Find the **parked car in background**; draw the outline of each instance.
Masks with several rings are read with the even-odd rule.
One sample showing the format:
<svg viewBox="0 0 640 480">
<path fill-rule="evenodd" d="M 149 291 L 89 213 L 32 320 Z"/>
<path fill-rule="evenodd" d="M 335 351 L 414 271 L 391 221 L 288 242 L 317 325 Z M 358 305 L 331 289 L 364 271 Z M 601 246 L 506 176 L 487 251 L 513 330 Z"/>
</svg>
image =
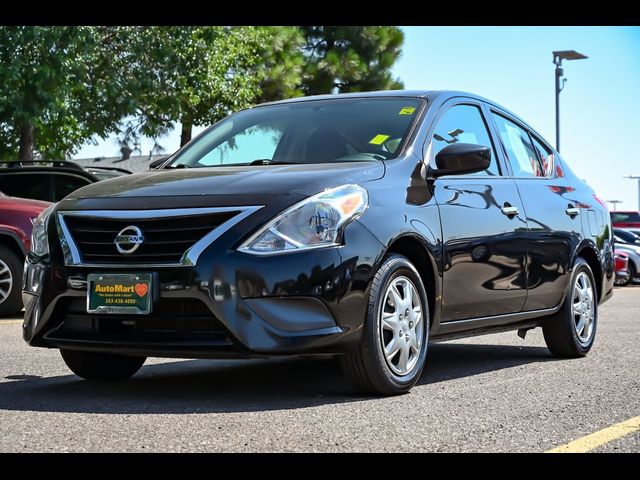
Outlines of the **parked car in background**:
<svg viewBox="0 0 640 480">
<path fill-rule="evenodd" d="M 633 232 L 627 229 L 617 228 L 613 227 L 613 232 L 615 236 L 625 243 L 629 244 L 640 245 L 640 236 Z"/>
<path fill-rule="evenodd" d="M 104 179 L 128 174 L 128 170 L 92 167 L 84 168 L 72 162 L 64 161 L 13 161 L 11 162 L 0 162 L 0 190 L 10 196 L 54 202 L 58 201 L 77 189 Z"/>
<path fill-rule="evenodd" d="M 619 250 L 615 250 L 615 256 L 614 254 L 615 264 L 615 282 L 614 282 L 616 286 L 625 286 L 629 284 L 631 280 L 631 275 L 628 267 L 629 261 L 629 255 Z"/>
<path fill-rule="evenodd" d="M 4 316 L 19 313 L 22 307 L 21 291 L 24 259 L 31 246 L 32 222 L 50 203 L 41 201 L 10 197 L 0 192 L 0 316 Z"/>
<path fill-rule="evenodd" d="M 630 278 L 629 282 L 633 282 L 640 281 L 640 245 L 626 242 L 624 238 L 614 234 L 615 248 L 616 252 L 621 252 L 627 254 L 629 258 L 628 267 L 630 274 Z"/>
<path fill-rule="evenodd" d="M 622 228 L 636 228 L 640 229 L 640 212 L 636 211 L 615 211 L 610 213 L 611 219 L 613 227 Z"/>
<path fill-rule="evenodd" d="M 640 236 L 640 228 L 625 228 L 624 230 L 634 234 Z"/>
<path fill-rule="evenodd" d="M 408 392 L 419 379 L 426 361 L 429 340 L 541 327 L 549 350 L 557 357 L 585 357 L 596 339 L 599 305 L 612 297 L 615 274 L 611 224 L 606 205 L 537 132 L 517 116 L 492 101 L 461 92 L 388 91 L 308 97 L 257 106 L 231 115 L 199 135 L 155 170 L 89 185 L 40 214 L 32 234 L 37 244 L 26 260 L 24 339 L 32 346 L 58 348 L 71 371 L 88 380 L 124 379 L 136 373 L 147 356 L 213 358 L 318 354 L 338 354 L 347 377 L 362 392 L 389 395 Z"/>
</svg>

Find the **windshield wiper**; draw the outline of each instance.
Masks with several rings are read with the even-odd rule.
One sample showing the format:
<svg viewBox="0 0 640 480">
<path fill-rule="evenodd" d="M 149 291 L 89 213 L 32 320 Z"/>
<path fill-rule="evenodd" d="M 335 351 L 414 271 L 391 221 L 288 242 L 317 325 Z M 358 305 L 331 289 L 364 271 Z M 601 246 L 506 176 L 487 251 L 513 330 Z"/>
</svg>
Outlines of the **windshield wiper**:
<svg viewBox="0 0 640 480">
<path fill-rule="evenodd" d="M 255 165 L 280 165 L 295 164 L 295 162 L 288 162 L 276 161 L 269 159 L 257 159 L 246 164 L 250 166 Z"/>
</svg>

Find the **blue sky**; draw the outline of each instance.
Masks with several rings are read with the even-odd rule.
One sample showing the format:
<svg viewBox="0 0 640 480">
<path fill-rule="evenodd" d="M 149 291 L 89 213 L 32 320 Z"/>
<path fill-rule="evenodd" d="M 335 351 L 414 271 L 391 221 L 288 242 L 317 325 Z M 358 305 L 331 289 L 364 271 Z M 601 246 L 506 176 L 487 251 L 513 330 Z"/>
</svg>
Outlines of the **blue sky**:
<svg viewBox="0 0 640 480">
<path fill-rule="evenodd" d="M 561 94 L 561 153 L 577 174 L 589 182 L 603 199 L 623 200 L 617 209 L 638 209 L 637 181 L 621 178 L 629 174 L 640 174 L 640 111 L 640 27 L 403 27 L 405 34 L 403 55 L 394 68 L 394 74 L 401 78 L 408 89 L 452 89 L 473 92 L 496 101 L 517 114 L 539 131 L 550 143 L 555 144 L 554 81 L 552 51 L 574 49 L 590 57 L 586 60 L 564 62 L 566 87 Z M 97 144 L 85 146 L 76 157 L 115 156 L 119 154 L 115 140 L 111 138 Z M 159 141 L 169 153 L 179 146 L 179 134 L 174 132 Z M 144 141 L 141 151 L 148 153 L 153 143 Z"/>
</svg>

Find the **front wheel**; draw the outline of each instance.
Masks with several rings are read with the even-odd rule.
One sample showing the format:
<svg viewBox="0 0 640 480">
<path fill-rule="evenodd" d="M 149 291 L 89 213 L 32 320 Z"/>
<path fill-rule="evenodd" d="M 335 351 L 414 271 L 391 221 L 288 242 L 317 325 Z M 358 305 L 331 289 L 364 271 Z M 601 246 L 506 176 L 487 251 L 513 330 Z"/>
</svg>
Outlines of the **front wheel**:
<svg viewBox="0 0 640 480">
<path fill-rule="evenodd" d="M 78 376 L 87 380 L 96 381 L 115 381 L 127 379 L 132 376 L 141 368 L 147 357 L 137 357 L 104 353 L 90 352 L 62 349 L 60 352 L 67 366 Z"/>
<path fill-rule="evenodd" d="M 587 262 L 582 258 L 578 258 L 575 263 L 568 292 L 560 310 L 546 319 L 543 324 L 543 331 L 545 342 L 553 355 L 559 357 L 581 357 L 586 355 L 592 348 L 596 333 L 598 316 L 598 302 L 594 276 Z"/>
<path fill-rule="evenodd" d="M 355 351 L 342 357 L 341 362 L 346 375 L 360 392 L 387 395 L 395 395 L 408 392 L 419 379 L 426 361 L 429 333 L 429 311 L 426 291 L 418 272 L 408 259 L 400 255 L 394 254 L 385 259 L 376 274 L 372 283 L 361 343 Z"/>
</svg>

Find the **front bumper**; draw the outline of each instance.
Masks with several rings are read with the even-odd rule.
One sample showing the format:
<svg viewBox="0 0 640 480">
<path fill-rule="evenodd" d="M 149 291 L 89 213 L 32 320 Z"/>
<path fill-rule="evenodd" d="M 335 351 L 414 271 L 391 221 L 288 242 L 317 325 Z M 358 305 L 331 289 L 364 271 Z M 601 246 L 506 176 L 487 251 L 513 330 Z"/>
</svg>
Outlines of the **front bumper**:
<svg viewBox="0 0 640 480">
<path fill-rule="evenodd" d="M 216 242 L 205 250 L 195 266 L 146 268 L 142 266 L 127 268 L 68 266 L 53 251 L 51 260 L 40 259 L 29 254 L 25 262 L 23 297 L 25 307 L 24 338 L 31 346 L 101 351 L 137 355 L 194 358 L 246 357 L 284 354 L 335 353 L 349 350 L 359 338 L 366 311 L 368 291 L 372 270 L 383 254 L 383 245 L 357 220 L 345 230 L 345 246 L 261 257 L 240 253 Z M 154 277 L 154 308 L 149 316 L 90 314 L 86 312 L 87 274 L 110 273 L 152 273 Z"/>
</svg>

